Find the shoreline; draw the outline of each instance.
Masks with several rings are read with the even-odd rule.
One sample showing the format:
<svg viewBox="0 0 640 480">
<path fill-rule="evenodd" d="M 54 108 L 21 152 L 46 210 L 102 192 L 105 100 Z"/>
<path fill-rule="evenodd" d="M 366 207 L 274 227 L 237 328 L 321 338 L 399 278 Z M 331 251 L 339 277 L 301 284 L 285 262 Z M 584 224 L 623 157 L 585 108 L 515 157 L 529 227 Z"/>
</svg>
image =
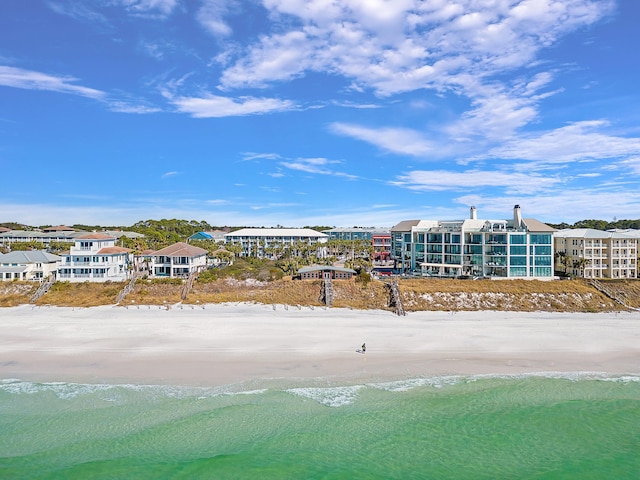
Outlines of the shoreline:
<svg viewBox="0 0 640 480">
<path fill-rule="evenodd" d="M 18 306 L 0 309 L 0 379 L 16 378 L 24 381 L 102 384 L 152 384 L 214 387 L 256 383 L 339 384 L 454 375 L 514 375 L 547 372 L 595 372 L 614 375 L 637 374 L 640 370 L 640 312 L 602 313 L 569 313 L 496 311 L 448 312 L 422 311 L 399 317 L 387 311 L 288 307 L 257 304 L 207 304 L 164 307 L 150 306 L 123 307 L 109 306 L 83 308 Z M 355 353 L 364 341 L 368 345 L 366 354 Z"/>
</svg>

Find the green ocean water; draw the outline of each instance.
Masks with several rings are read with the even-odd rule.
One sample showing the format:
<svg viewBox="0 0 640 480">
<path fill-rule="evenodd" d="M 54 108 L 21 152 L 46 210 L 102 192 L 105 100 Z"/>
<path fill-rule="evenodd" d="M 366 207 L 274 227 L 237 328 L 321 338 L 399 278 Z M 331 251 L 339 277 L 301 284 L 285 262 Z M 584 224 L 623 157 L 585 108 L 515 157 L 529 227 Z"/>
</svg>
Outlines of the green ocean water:
<svg viewBox="0 0 640 480">
<path fill-rule="evenodd" d="M 339 386 L 320 380 L 261 388 L 251 385 L 214 389 L 187 387 L 121 385 L 39 384 L 10 379 L 0 383 L 0 479 L 13 479 L 375 479 L 640 479 L 640 376 L 613 377 L 584 373 L 516 376 L 439 377 L 401 380 L 394 382 Z"/>
</svg>

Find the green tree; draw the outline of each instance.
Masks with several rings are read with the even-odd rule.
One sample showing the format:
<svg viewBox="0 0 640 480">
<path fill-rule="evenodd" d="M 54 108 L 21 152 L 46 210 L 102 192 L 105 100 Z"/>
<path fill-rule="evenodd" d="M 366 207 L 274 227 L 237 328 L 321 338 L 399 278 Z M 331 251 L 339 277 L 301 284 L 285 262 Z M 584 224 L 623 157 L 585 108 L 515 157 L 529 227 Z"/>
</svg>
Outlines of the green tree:
<svg viewBox="0 0 640 480">
<path fill-rule="evenodd" d="M 573 260 L 572 264 L 573 268 L 574 268 L 580 271 L 580 276 L 584 278 L 584 271 L 586 267 L 590 264 L 590 259 L 584 258 L 585 257 L 581 257 L 574 260 Z"/>
</svg>

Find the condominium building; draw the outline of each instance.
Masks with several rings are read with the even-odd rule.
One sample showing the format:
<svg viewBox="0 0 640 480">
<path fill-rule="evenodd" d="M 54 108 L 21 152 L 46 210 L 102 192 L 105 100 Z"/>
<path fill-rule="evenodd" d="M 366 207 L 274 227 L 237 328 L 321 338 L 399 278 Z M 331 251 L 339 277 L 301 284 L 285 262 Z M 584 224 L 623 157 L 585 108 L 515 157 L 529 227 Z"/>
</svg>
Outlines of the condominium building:
<svg viewBox="0 0 640 480">
<path fill-rule="evenodd" d="M 62 253 L 58 277 L 59 280 L 74 282 L 91 281 L 89 282 L 123 281 L 129 278 L 129 267 L 132 260 L 131 249 L 115 246 L 116 238 L 103 233 L 93 233 L 79 236 L 75 238 L 75 242 L 68 253 Z"/>
<path fill-rule="evenodd" d="M 334 228 L 321 232 L 328 235 L 330 240 L 339 240 L 350 241 L 359 240 L 372 243 L 373 251 L 373 261 L 384 261 L 388 260 L 391 254 L 391 234 L 389 229 L 379 228 L 374 228 L 354 227 L 352 228 Z"/>
<path fill-rule="evenodd" d="M 554 233 L 555 251 L 561 256 L 569 258 L 565 266 L 557 262 L 556 269 L 568 273 L 586 278 L 637 278 L 638 246 L 639 236 L 634 232 L 604 231 L 585 228 L 581 229 L 565 229 Z"/>
<path fill-rule="evenodd" d="M 512 219 L 500 220 L 482 220 L 477 218 L 476 207 L 471 207 L 469 219 L 447 221 L 433 220 L 417 220 L 402 222 L 392 228 L 392 255 L 400 272 L 425 276 L 446 277 L 474 276 L 501 279 L 515 278 L 534 279 L 553 279 L 553 248 L 552 235 L 555 230 L 547 225 L 535 219 L 522 217 L 520 206 L 515 205 Z"/>
<path fill-rule="evenodd" d="M 274 256 L 273 249 L 281 247 L 294 247 L 298 245 L 307 245 L 313 247 L 315 255 L 319 257 L 326 257 L 326 249 L 324 245 L 328 241 L 329 235 L 307 228 L 244 228 L 225 235 L 225 243 L 237 244 L 241 246 L 242 250 L 239 256 L 248 257 L 256 257 L 261 258 Z"/>
<path fill-rule="evenodd" d="M 88 234 L 90 232 L 84 231 L 76 231 L 68 227 L 51 227 L 43 231 L 27 230 L 13 230 L 4 228 L 0 230 L 0 245 L 11 247 L 14 243 L 22 243 L 37 242 L 49 247 L 51 243 L 75 243 L 75 239 Z M 144 238 L 144 235 L 136 232 L 113 230 L 107 230 L 98 232 L 118 239 L 123 236 L 133 239 L 140 238 Z"/>
</svg>

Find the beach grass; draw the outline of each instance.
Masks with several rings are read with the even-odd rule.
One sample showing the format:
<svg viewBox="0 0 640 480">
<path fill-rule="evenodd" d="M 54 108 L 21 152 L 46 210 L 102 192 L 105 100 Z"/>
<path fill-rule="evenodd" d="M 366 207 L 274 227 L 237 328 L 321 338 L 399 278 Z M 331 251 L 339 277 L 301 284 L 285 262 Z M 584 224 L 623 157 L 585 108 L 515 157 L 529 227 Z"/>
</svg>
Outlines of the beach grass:
<svg viewBox="0 0 640 480">
<path fill-rule="evenodd" d="M 541 281 L 514 280 L 504 281 L 478 280 L 434 279 L 398 279 L 398 283 L 405 311 L 437 310 L 442 311 L 475 310 L 537 311 L 594 312 L 618 311 L 625 308 L 583 280 Z M 280 305 L 323 306 L 320 300 L 322 285 L 320 280 L 302 281 L 285 278 L 273 281 L 227 278 L 210 281 L 197 281 L 183 301 L 182 296 L 184 282 L 179 279 L 139 279 L 133 290 L 120 304 L 155 305 L 236 303 L 242 302 Z M 56 282 L 47 294 L 37 301 L 37 305 L 84 307 L 115 304 L 118 294 L 125 286 L 126 282 L 82 283 Z M 391 310 L 389 292 L 384 281 L 373 280 L 368 282 L 335 280 L 333 284 L 334 296 L 333 306 L 341 308 Z M 10 307 L 28 303 L 38 285 L 31 282 L 0 282 L 0 307 Z M 633 308 L 640 308 L 640 280 L 611 280 L 602 282 Z"/>
</svg>

